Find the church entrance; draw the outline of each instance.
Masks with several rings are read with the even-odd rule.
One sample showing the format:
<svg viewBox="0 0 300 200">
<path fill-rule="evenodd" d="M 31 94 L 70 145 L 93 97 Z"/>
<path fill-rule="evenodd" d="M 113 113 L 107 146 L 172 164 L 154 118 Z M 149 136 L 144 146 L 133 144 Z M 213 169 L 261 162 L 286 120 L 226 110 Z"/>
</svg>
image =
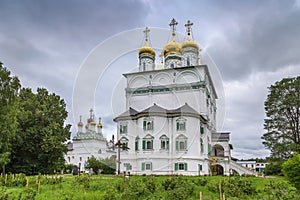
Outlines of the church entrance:
<svg viewBox="0 0 300 200">
<path fill-rule="evenodd" d="M 216 174 L 217 176 L 221 176 L 224 175 L 224 170 L 222 166 L 218 164 L 216 166 Z"/>
</svg>

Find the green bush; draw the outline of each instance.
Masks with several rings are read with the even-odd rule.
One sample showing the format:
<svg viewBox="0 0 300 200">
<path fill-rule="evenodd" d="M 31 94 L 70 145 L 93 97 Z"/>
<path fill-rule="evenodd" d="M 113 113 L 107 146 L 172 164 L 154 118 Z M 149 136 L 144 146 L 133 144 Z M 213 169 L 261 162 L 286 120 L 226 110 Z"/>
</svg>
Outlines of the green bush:
<svg viewBox="0 0 300 200">
<path fill-rule="evenodd" d="M 194 179 L 193 182 L 195 185 L 200 186 L 206 186 L 208 182 L 208 181 L 206 177 L 198 177 Z"/>
<path fill-rule="evenodd" d="M 275 161 L 270 163 L 266 166 L 265 170 L 265 174 L 268 175 L 282 175 L 282 166 L 283 162 L 281 161 Z"/>
<path fill-rule="evenodd" d="M 267 194 L 269 200 L 277 199 L 284 200 L 298 199 L 299 196 L 298 196 L 296 188 L 292 187 L 287 184 L 283 182 L 278 182 L 276 183 L 272 181 L 271 181 L 266 184 L 265 184 L 263 192 Z"/>
<path fill-rule="evenodd" d="M 2 187 L 1 185 L 0 190 L 0 200 L 8 200 L 9 194 L 7 191 L 7 188 L 6 187 Z"/>
<path fill-rule="evenodd" d="M 256 194 L 257 192 L 252 182 L 247 178 L 245 177 L 235 176 L 227 179 L 221 180 L 220 179 L 221 185 L 222 193 L 224 193 L 229 197 L 235 197 L 244 199 L 248 196 L 251 196 Z M 219 192 L 219 185 L 217 184 L 208 184 L 207 186 L 208 190 L 215 193 Z"/>
<path fill-rule="evenodd" d="M 289 181 L 291 183 L 300 191 L 300 154 L 296 153 L 294 155 L 285 162 L 284 162 L 282 166 L 283 166 L 283 172 L 286 177 Z"/>
</svg>

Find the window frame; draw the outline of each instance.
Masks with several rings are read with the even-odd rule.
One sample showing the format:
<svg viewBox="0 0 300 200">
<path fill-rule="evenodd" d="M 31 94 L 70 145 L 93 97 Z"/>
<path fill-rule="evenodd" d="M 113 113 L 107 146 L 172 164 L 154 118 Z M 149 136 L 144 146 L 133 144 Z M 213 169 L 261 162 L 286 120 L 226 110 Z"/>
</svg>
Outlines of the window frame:
<svg viewBox="0 0 300 200">
<path fill-rule="evenodd" d="M 188 150 L 187 146 L 188 147 L 187 145 L 188 139 L 185 135 L 182 134 L 180 135 L 177 137 L 176 136 L 175 144 L 176 146 L 175 147 L 176 151 L 186 151 Z M 183 147 L 185 148 L 180 148 L 182 147 L 181 145 L 183 141 L 184 146 Z"/>
<path fill-rule="evenodd" d="M 142 150 L 145 151 L 150 151 L 154 150 L 153 146 L 154 138 L 152 135 L 148 134 L 143 138 L 142 143 Z M 148 141 L 149 143 L 150 141 L 150 148 L 148 148 L 148 143 L 149 145 Z"/>
<path fill-rule="evenodd" d="M 160 140 L 160 149 L 163 150 L 169 150 L 169 138 L 164 134 L 159 138 Z M 164 147 L 163 145 L 164 142 Z"/>
</svg>

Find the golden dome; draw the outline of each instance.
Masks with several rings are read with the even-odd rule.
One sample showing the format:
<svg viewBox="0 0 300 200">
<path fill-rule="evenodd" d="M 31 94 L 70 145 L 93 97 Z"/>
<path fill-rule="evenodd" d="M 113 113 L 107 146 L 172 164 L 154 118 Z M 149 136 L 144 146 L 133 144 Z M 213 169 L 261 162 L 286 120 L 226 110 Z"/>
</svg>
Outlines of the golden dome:
<svg viewBox="0 0 300 200">
<path fill-rule="evenodd" d="M 198 50 L 199 50 L 199 47 L 197 43 L 191 40 L 187 40 L 183 42 L 182 45 L 182 49 L 187 48 L 189 47 L 194 48 Z"/>
<path fill-rule="evenodd" d="M 166 44 L 163 49 L 163 55 L 166 56 L 171 54 L 175 54 L 180 55 L 181 53 L 181 47 L 180 43 L 179 43 L 174 40 L 172 40 L 172 41 Z"/>
<path fill-rule="evenodd" d="M 82 127 L 83 125 L 84 124 L 80 121 L 78 124 L 78 126 Z"/>
<path fill-rule="evenodd" d="M 98 125 L 99 128 L 102 128 L 103 127 L 102 123 L 99 122 Z"/>
<path fill-rule="evenodd" d="M 96 125 L 96 122 L 95 121 L 91 121 L 90 124 L 92 125 Z"/>
<path fill-rule="evenodd" d="M 145 46 L 139 49 L 139 57 L 143 55 L 145 55 L 149 54 L 153 57 L 155 57 L 155 51 L 150 47 L 146 44 Z"/>
</svg>

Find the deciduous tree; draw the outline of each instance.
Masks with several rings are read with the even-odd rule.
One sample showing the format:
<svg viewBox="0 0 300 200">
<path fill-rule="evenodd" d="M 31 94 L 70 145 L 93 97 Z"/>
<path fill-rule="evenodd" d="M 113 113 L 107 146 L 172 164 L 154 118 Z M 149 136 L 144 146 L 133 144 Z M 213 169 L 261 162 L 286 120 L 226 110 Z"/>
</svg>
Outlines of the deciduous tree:
<svg viewBox="0 0 300 200">
<path fill-rule="evenodd" d="M 265 102 L 266 120 L 265 118 L 264 128 L 266 132 L 262 137 L 263 143 L 267 148 L 271 150 L 271 157 L 279 159 L 286 159 L 294 152 L 300 152 L 300 87 L 300 76 L 293 78 L 286 78 L 280 81 L 269 87 L 269 93 Z"/>
<path fill-rule="evenodd" d="M 70 137 L 70 125 L 65 125 L 64 122 L 68 115 L 65 102 L 57 95 L 53 93 L 49 93 L 46 89 L 37 88 L 37 93 L 33 93 L 30 89 L 21 89 L 19 97 L 19 109 L 17 117 L 18 123 L 19 122 L 17 136 L 15 137 L 12 154 L 12 161 L 10 167 L 13 172 L 21 172 L 29 174 L 41 172 L 42 173 L 53 173 L 53 171 L 63 169 L 64 165 L 64 153 L 66 153 L 67 149 L 63 142 Z"/>
<path fill-rule="evenodd" d="M 0 167 L 2 168 L 2 172 L 5 173 L 5 167 L 10 161 L 10 153 L 12 145 L 12 141 L 15 136 L 17 129 L 16 109 L 17 105 L 17 97 L 20 87 L 20 83 L 17 77 L 12 77 L 9 71 L 5 68 L 1 62 L 0 63 L 0 120 Z"/>
</svg>

